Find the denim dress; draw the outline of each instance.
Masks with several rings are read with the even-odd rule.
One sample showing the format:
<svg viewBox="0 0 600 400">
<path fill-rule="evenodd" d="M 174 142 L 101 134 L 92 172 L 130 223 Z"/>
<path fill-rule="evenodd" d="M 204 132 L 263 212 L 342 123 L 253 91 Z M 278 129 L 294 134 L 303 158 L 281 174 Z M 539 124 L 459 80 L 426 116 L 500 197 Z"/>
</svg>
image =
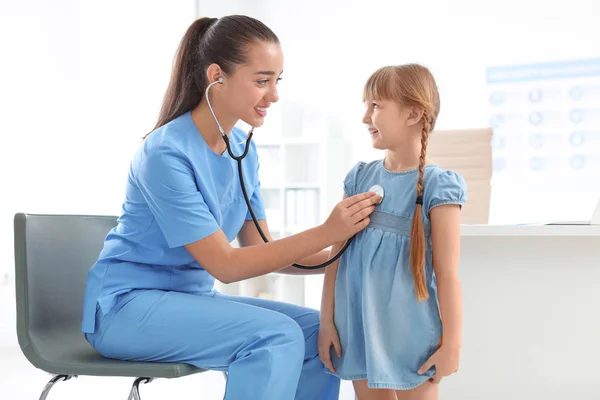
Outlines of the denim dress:
<svg viewBox="0 0 600 400">
<path fill-rule="evenodd" d="M 409 260 L 411 224 L 415 206 L 418 169 L 394 173 L 384 168 L 383 159 L 369 163 L 360 162 L 351 169 L 344 182 L 344 189 L 347 196 L 369 191 L 373 185 L 378 184 L 384 188 L 385 196 L 372 215 L 369 226 L 357 234 L 349 247 L 340 259 L 335 286 L 334 322 L 338 332 L 343 354 L 339 359 L 332 347 L 331 356 L 336 372 L 326 371 L 346 380 L 368 380 L 368 387 L 402 390 L 415 388 L 430 378 L 435 372 L 435 366 L 421 376 L 417 371 L 428 358 L 437 350 L 442 329 L 438 303 L 436 282 L 432 262 L 429 213 L 432 208 L 445 204 L 457 204 L 462 206 L 466 200 L 466 183 L 460 175 L 433 165 L 426 165 L 424 174 L 423 217 L 426 240 L 425 276 L 430 299 L 422 302 L 417 302 Z"/>
</svg>

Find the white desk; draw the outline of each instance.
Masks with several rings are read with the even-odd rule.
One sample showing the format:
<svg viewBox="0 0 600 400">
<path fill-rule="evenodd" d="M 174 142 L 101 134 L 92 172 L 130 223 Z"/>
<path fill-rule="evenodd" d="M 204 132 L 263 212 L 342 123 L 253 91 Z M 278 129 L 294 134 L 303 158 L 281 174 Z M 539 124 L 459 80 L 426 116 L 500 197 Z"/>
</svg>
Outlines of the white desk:
<svg viewBox="0 0 600 400">
<path fill-rule="evenodd" d="M 553 399 L 600 399 L 600 370 L 597 359 L 600 355 L 600 224 L 583 226 L 572 225 L 562 226 L 552 225 L 516 226 L 462 225 L 460 273 L 463 287 L 464 327 L 462 359 L 459 373 L 442 383 L 440 397 L 447 400 L 484 399 L 488 400 Z"/>
</svg>

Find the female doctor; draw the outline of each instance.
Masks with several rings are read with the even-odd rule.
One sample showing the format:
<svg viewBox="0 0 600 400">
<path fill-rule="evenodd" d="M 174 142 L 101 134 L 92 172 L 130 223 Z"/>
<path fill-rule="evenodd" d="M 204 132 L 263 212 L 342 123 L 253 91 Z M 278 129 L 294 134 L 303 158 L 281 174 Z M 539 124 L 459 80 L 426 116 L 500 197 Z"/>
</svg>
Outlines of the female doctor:
<svg viewBox="0 0 600 400">
<path fill-rule="evenodd" d="M 240 119 L 252 126 L 261 126 L 271 104 L 279 100 L 276 86 L 282 72 L 283 57 L 277 36 L 261 22 L 245 16 L 229 16 L 219 19 L 199 18 L 187 30 L 178 49 L 171 78 L 155 129 L 146 137 L 130 164 L 124 202 L 118 224 L 108 235 L 98 260 L 89 272 L 85 295 L 82 329 L 88 341 L 105 357 L 124 360 L 181 362 L 212 370 L 229 371 L 225 400 L 338 399 L 339 380 L 325 372 L 318 355 L 317 342 L 319 320 L 318 311 L 293 305 L 253 298 L 223 295 L 213 289 L 215 279 L 229 283 L 277 271 L 299 273 L 292 263 L 313 265 L 326 261 L 329 254 L 327 247 L 351 237 L 366 226 L 379 197 L 371 193 L 363 193 L 344 200 L 336 206 L 324 224 L 290 237 L 265 244 L 253 225 L 239 185 L 235 162 L 226 151 L 226 145 L 204 97 L 207 86 L 221 78 L 222 82 L 211 87 L 208 94 L 215 116 L 230 139 L 233 152 L 237 155 L 243 152 L 246 133 L 233 127 Z M 270 241 L 260 189 L 257 152 L 253 144 L 244 162 L 244 176 L 253 208 Z M 229 243 L 237 237 L 241 248 L 232 248 Z"/>
</svg>

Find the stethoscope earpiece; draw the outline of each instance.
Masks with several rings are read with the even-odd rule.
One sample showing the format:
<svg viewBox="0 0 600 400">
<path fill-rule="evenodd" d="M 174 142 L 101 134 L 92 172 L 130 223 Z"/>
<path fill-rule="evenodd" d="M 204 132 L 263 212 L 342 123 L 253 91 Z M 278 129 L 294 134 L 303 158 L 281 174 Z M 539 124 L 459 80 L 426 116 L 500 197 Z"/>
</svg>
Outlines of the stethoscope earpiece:
<svg viewBox="0 0 600 400">
<path fill-rule="evenodd" d="M 218 79 L 218 83 L 222 84 L 223 82 L 223 77 L 219 77 Z"/>
</svg>

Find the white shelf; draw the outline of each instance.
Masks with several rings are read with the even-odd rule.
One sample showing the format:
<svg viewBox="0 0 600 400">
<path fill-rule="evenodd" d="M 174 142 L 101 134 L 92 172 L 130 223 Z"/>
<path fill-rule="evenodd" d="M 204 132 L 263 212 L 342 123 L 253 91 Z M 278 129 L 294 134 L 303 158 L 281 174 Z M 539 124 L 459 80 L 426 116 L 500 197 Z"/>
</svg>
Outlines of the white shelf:
<svg viewBox="0 0 600 400">
<path fill-rule="evenodd" d="M 260 148 L 261 147 L 281 147 L 285 145 L 319 145 L 323 143 L 323 139 L 316 137 L 305 138 L 301 137 L 284 137 L 276 138 L 270 137 L 265 140 L 256 140 L 256 146 Z"/>
<path fill-rule="evenodd" d="M 600 225 L 554 225 L 540 224 L 518 225 L 465 225 L 461 225 L 461 236 L 510 236 L 514 237 L 525 236 L 558 236 L 562 237 L 567 236 L 600 236 Z"/>
<path fill-rule="evenodd" d="M 283 189 L 296 190 L 319 190 L 322 186 L 322 185 L 316 182 L 311 182 L 313 183 L 307 183 L 289 184 L 285 184 L 283 185 Z"/>
<path fill-rule="evenodd" d="M 305 189 L 310 190 L 314 189 L 319 191 L 322 187 L 322 184 L 315 182 L 308 182 L 310 183 L 286 184 L 261 184 L 261 190 L 277 191 L 290 189 L 288 190 L 303 190 Z"/>
</svg>

